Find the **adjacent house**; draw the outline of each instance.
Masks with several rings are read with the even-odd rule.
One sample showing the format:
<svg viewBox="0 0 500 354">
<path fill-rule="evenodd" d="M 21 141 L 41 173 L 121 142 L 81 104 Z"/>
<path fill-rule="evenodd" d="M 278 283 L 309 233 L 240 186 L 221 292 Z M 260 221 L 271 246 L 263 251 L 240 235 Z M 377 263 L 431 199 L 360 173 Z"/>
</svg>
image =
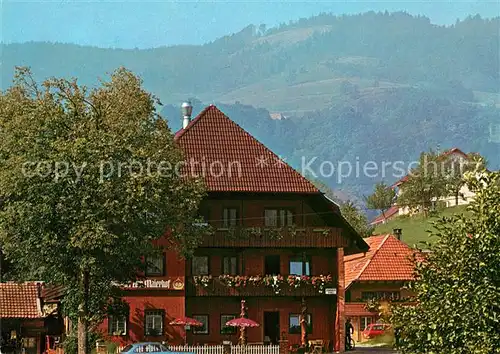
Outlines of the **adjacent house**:
<svg viewBox="0 0 500 354">
<path fill-rule="evenodd" d="M 385 217 L 382 213 L 369 223 L 374 226 L 385 223 L 389 220 L 400 215 L 407 215 L 412 212 L 408 206 L 402 206 L 397 204 L 397 197 L 401 195 L 404 190 L 404 184 L 408 179 L 408 175 L 406 175 L 393 184 L 391 188 L 395 190 L 396 194 L 396 201 L 392 207 L 385 212 Z M 475 194 L 468 189 L 467 185 L 464 184 L 458 192 L 458 196 L 452 195 L 440 198 L 437 202 L 446 208 L 458 205 L 467 205 L 474 199 Z M 458 172 L 460 164 L 465 164 L 470 160 L 469 156 L 458 148 L 453 148 L 442 153 L 441 158 L 454 161 Z"/>
<path fill-rule="evenodd" d="M 350 318 L 354 327 L 354 340 L 359 341 L 363 340 L 362 332 L 369 324 L 377 322 L 380 318 L 378 310 L 367 305 L 371 302 L 377 303 L 381 301 L 396 302 L 403 302 L 408 300 L 412 295 L 409 291 L 403 288 L 405 283 L 412 280 L 414 267 L 411 260 L 415 251 L 401 241 L 401 230 L 396 230 L 395 235 L 389 234 L 372 236 L 364 239 L 369 246 L 369 251 L 365 253 L 348 255 L 344 256 L 346 301 L 345 306 L 345 316 Z"/>
<path fill-rule="evenodd" d="M 128 316 L 110 317 L 100 327 L 112 340 L 122 344 L 144 340 L 165 341 L 174 344 L 219 344 L 223 341 L 237 342 L 238 335 L 236 330 L 225 325 L 228 320 L 239 316 L 241 300 L 245 300 L 249 318 L 259 323 L 260 327 L 247 329 L 248 343 L 276 343 L 285 336 L 291 344 L 300 344 L 301 338 L 299 318 L 302 312 L 307 321 L 307 334 L 309 339 L 321 340 L 328 351 L 344 349 L 344 257 L 368 251 L 368 245 L 343 218 L 338 207 L 305 178 L 230 119 L 215 106 L 206 107 L 194 120 L 185 115 L 184 127 L 176 135 L 175 140 L 185 153 L 185 171 L 204 178 L 208 194 L 201 204 L 200 213 L 216 232 L 205 236 L 191 259 L 183 259 L 173 251 L 166 250 L 160 258 L 148 260 L 151 265 L 146 273 L 146 280 L 137 281 L 126 288 L 125 300 L 130 304 Z M 203 326 L 187 328 L 171 325 L 172 320 L 186 316 L 201 322 Z"/>
<path fill-rule="evenodd" d="M 2 353 L 16 353 L 23 352 L 29 354 L 37 354 L 42 353 L 45 349 L 47 336 L 51 336 L 60 338 L 64 331 L 64 323 L 62 318 L 59 313 L 59 303 L 55 298 L 47 299 L 44 298 L 44 284 L 40 282 L 28 282 L 22 283 L 8 282 L 4 282 L 0 284 L 0 329 L 1 333 L 0 342 Z"/>
<path fill-rule="evenodd" d="M 393 205 L 386 211 L 378 216 L 370 222 L 371 227 L 372 226 L 376 226 L 381 224 L 385 224 L 388 221 L 399 215 L 399 208 L 397 205 Z"/>
</svg>

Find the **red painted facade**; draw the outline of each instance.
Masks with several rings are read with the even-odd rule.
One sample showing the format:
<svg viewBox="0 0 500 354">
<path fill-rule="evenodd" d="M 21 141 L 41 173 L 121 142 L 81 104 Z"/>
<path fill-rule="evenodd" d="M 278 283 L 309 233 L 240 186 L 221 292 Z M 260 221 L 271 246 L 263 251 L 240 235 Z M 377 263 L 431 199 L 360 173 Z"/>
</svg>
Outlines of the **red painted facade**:
<svg viewBox="0 0 500 354">
<path fill-rule="evenodd" d="M 215 230 L 213 235 L 206 236 L 195 252 L 195 257 L 208 258 L 208 274 L 211 278 L 205 287 L 195 280 L 201 275 L 193 272 L 192 259 L 182 259 L 170 250 L 165 252 L 165 270 L 162 276 L 147 278 L 164 282 L 164 288 L 129 289 L 125 298 L 131 307 L 124 335 L 109 338 L 122 344 L 145 340 L 164 341 L 179 345 L 186 339 L 189 344 L 221 344 L 225 339 L 237 343 L 238 334 L 221 333 L 222 325 L 229 315 L 239 316 L 241 299 L 245 299 L 249 318 L 259 323 L 260 327 L 247 329 L 248 343 L 262 343 L 269 339 L 275 343 L 284 334 L 292 345 L 300 343 L 300 333 L 290 326 L 301 311 L 301 304 L 304 300 L 312 323 L 309 340 L 320 339 L 333 350 L 343 351 L 344 302 L 343 259 L 344 253 L 355 253 L 368 248 L 364 242 L 343 219 L 336 206 L 303 177 L 287 166 L 285 170 L 275 174 L 268 171 L 272 183 L 267 184 L 263 174 L 255 180 L 235 177 L 233 189 L 231 179 L 209 180 L 208 195 L 200 205 L 200 213 Z M 178 142 L 190 158 L 197 154 L 196 149 L 203 150 L 202 156 L 216 156 L 221 145 L 230 145 L 235 148 L 225 149 L 235 155 L 239 150 L 245 155 L 239 157 L 242 161 L 253 160 L 252 149 L 275 156 L 214 107 L 208 107 L 182 133 L 176 135 Z M 300 258 L 307 276 L 314 277 L 330 275 L 332 280 L 328 285 L 328 294 L 308 282 L 295 289 L 284 282 L 278 295 L 270 285 L 252 283 L 237 287 L 229 286 L 218 277 L 224 273 L 224 257 L 229 257 L 234 264 L 231 271 L 242 277 L 253 277 L 279 274 L 285 277 L 293 273 L 291 262 Z M 184 316 L 208 320 L 205 333 L 195 333 L 193 328 L 184 333 L 184 328 L 168 325 L 172 320 Z M 162 310 L 162 332 L 155 336 L 146 336 L 144 313 L 148 310 Z M 270 226 L 266 214 L 269 209 L 286 210 L 289 215 L 285 229 Z M 232 227 L 227 227 L 228 209 L 237 210 L 232 215 Z M 220 136 L 221 131 L 230 132 L 238 139 L 234 141 L 228 140 L 229 133 Z M 103 332 L 108 333 L 108 324 L 106 320 L 101 326 Z M 260 176 L 253 166 L 252 172 L 244 176 Z M 217 136 L 220 144 L 212 144 L 209 139 Z M 207 132 L 211 125 L 215 127 L 213 133 Z M 195 137 L 202 143 L 197 145 Z M 190 143 L 182 143 L 182 138 Z"/>
</svg>

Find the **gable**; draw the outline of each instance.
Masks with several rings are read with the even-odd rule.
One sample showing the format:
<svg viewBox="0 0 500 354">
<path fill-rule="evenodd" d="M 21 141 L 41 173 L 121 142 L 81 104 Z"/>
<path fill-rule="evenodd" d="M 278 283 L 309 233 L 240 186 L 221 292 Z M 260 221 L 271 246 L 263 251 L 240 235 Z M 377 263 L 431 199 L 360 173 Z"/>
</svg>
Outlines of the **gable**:
<svg viewBox="0 0 500 354">
<path fill-rule="evenodd" d="M 214 105 L 210 105 L 201 112 L 187 127 L 176 134 L 176 140 L 184 152 L 186 164 L 180 171 L 194 177 L 202 177 L 209 192 L 249 192 L 321 194 L 319 190 L 309 181 L 283 161 L 279 157 L 230 119 Z"/>
<path fill-rule="evenodd" d="M 355 281 L 409 281 L 413 279 L 414 267 L 411 258 L 414 252 L 410 247 L 392 235 L 378 235 L 364 239 L 370 248 L 367 253 L 344 257 L 345 273 L 345 285 L 347 289 Z"/>
</svg>

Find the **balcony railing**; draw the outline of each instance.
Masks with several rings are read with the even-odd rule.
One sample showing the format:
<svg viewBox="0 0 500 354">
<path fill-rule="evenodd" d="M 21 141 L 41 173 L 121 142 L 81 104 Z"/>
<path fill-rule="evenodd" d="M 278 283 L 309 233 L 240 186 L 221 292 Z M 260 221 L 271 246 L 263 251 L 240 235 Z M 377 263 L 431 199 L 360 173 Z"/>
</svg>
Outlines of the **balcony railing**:
<svg viewBox="0 0 500 354">
<path fill-rule="evenodd" d="M 297 276 L 227 276 L 223 275 L 219 277 L 203 276 L 196 276 L 189 279 L 187 286 L 187 295 L 190 296 L 282 296 L 309 296 L 332 295 L 336 294 L 337 283 L 336 278 L 330 275 L 324 276 L 299 277 Z"/>
<path fill-rule="evenodd" d="M 315 248 L 329 248 L 348 247 L 348 242 L 347 238 L 342 236 L 341 229 L 329 227 L 305 227 L 301 228 L 289 227 L 278 228 L 256 227 L 234 227 L 236 228 L 216 229 L 212 234 L 204 236 L 201 247 L 226 247 L 231 248 L 235 247 L 256 248 L 304 248 L 308 247 Z"/>
</svg>

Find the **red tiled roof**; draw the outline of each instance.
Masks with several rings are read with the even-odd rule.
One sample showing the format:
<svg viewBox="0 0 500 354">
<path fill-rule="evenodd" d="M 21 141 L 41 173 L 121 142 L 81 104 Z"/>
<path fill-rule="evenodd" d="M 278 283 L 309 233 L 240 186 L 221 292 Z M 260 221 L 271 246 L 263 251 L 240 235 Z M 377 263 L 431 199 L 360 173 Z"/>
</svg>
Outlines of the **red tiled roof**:
<svg viewBox="0 0 500 354">
<path fill-rule="evenodd" d="M 408 281 L 413 279 L 413 273 L 414 267 L 410 259 L 414 252 L 410 247 L 391 234 L 374 236 L 364 239 L 371 249 L 364 254 L 355 254 L 344 257 L 345 275 L 345 287 L 348 288 L 354 281 Z"/>
<path fill-rule="evenodd" d="M 41 318 L 42 316 L 38 284 L 34 282 L 18 283 L 9 282 L 5 283 L 0 283 L 0 318 Z"/>
<path fill-rule="evenodd" d="M 457 148 L 452 148 L 442 153 L 441 156 L 447 156 L 453 154 L 457 154 L 461 155 L 465 158 L 467 159 L 468 157 L 468 155 L 461 150 Z"/>
<path fill-rule="evenodd" d="M 398 215 L 399 209 L 399 207 L 395 205 L 391 207 L 383 214 L 381 214 L 374 219 L 370 222 L 370 225 L 377 225 L 384 222 L 385 221 L 396 215 Z M 385 218 L 384 216 L 385 213 Z"/>
<path fill-rule="evenodd" d="M 186 164 L 183 172 L 189 174 L 192 170 L 194 176 L 204 176 L 206 186 L 208 191 L 215 192 L 278 192 L 317 194 L 322 194 L 314 185 L 287 164 L 281 161 L 279 157 L 230 119 L 214 105 L 209 105 L 185 128 L 177 132 L 175 138 L 184 152 Z M 195 161 L 196 164 L 189 165 L 190 161 Z M 205 166 L 205 172 L 203 172 L 203 162 Z M 210 174 L 210 166 L 214 168 Z"/>
</svg>

